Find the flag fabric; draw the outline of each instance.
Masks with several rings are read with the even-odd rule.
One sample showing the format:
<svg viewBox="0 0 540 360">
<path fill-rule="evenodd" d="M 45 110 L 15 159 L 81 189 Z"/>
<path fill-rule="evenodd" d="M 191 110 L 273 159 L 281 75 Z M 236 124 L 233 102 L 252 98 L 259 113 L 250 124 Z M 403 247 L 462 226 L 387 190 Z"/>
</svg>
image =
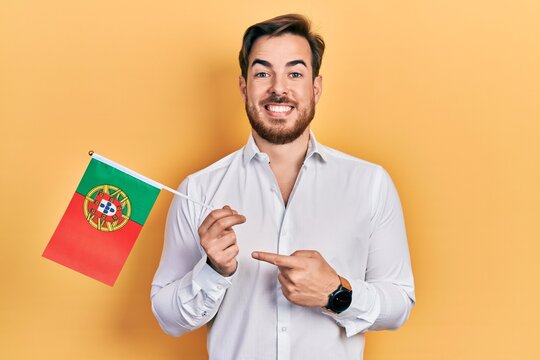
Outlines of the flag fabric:
<svg viewBox="0 0 540 360">
<path fill-rule="evenodd" d="M 94 154 L 59 224 L 42 256 L 111 286 L 113 286 L 163 186 L 126 168 L 96 154 Z"/>
</svg>

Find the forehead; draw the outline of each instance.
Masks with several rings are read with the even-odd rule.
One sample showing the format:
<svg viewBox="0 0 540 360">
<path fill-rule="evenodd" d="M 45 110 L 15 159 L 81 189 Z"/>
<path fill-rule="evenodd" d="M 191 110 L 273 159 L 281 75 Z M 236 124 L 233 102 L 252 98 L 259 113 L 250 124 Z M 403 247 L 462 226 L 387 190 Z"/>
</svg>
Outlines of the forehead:
<svg viewBox="0 0 540 360">
<path fill-rule="evenodd" d="M 308 41 L 302 36 L 291 34 L 285 34 L 278 36 L 272 36 L 266 35 L 261 37 L 256 40 L 251 49 L 249 57 L 249 67 L 255 58 L 268 61 L 274 65 L 278 65 L 282 63 L 286 63 L 293 60 L 302 60 L 311 68 L 311 51 Z"/>
</svg>

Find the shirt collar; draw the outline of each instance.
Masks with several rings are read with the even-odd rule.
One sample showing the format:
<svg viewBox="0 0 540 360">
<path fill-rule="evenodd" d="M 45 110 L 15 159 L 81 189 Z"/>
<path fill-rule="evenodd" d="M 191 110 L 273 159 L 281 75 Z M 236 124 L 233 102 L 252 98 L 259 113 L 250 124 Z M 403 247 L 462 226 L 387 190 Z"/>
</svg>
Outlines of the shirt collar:
<svg viewBox="0 0 540 360">
<path fill-rule="evenodd" d="M 260 151 L 256 144 L 252 134 L 251 132 L 248 141 L 243 150 L 243 161 L 245 166 L 255 157 L 268 160 L 268 155 Z M 312 131 L 310 131 L 310 135 L 307 152 L 304 163 L 305 163 L 312 157 L 316 154 L 321 161 L 326 162 L 327 158 L 327 153 L 325 147 L 319 143 L 317 141 Z"/>
<path fill-rule="evenodd" d="M 325 162 L 327 161 L 328 154 L 327 156 L 326 148 L 316 140 L 315 136 L 311 130 L 310 133 L 310 137 L 308 145 L 308 150 L 306 156 L 306 160 L 315 155 L 317 155 L 319 159 Z"/>
</svg>

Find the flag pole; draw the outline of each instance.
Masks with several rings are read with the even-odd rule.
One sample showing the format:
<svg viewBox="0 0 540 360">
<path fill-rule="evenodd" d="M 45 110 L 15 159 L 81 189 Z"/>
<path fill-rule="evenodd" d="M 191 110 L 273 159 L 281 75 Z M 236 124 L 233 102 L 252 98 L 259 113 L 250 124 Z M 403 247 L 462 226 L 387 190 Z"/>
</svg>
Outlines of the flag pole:
<svg viewBox="0 0 540 360">
<path fill-rule="evenodd" d="M 144 176 L 124 166 L 114 162 L 96 153 L 92 149 L 88 153 L 91 157 L 114 167 L 140 180 L 148 183 L 160 189 L 166 190 L 172 193 L 185 199 L 201 206 L 211 211 L 215 209 L 213 207 L 198 201 L 186 195 L 171 188 Z"/>
<path fill-rule="evenodd" d="M 164 185 L 161 185 L 163 189 L 168 191 L 174 194 L 201 206 L 211 211 L 215 210 L 214 209 L 213 207 L 198 201 L 190 197 L 171 188 Z"/>
</svg>

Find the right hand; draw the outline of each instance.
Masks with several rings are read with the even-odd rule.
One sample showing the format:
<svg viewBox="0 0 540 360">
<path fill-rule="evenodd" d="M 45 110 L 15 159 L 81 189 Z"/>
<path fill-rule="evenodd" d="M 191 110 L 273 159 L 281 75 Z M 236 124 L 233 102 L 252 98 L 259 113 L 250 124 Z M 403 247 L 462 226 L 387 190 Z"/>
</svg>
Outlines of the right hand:
<svg viewBox="0 0 540 360">
<path fill-rule="evenodd" d="M 232 226 L 246 222 L 245 216 L 239 214 L 228 206 L 224 206 L 223 208 L 214 210 L 208 215 L 200 226 L 198 230 L 201 245 L 206 253 L 211 267 L 223 276 L 230 276 L 236 271 L 237 265 L 236 257 L 239 251 L 234 230 L 232 230 Z"/>
</svg>

